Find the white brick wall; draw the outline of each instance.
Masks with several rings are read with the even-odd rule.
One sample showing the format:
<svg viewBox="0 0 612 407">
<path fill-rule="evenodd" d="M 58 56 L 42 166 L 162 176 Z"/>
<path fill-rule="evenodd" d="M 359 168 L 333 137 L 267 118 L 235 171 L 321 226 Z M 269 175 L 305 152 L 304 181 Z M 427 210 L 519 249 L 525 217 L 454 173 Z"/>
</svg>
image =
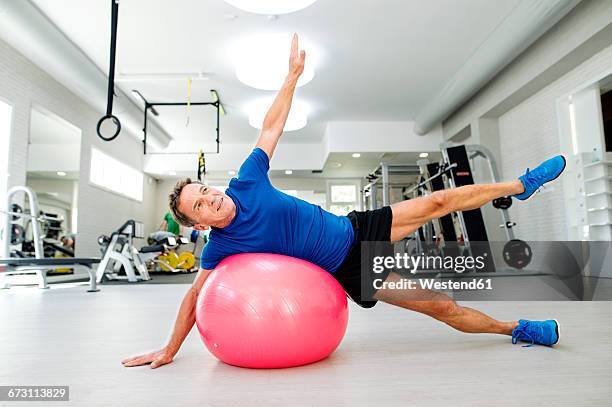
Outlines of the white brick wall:
<svg viewBox="0 0 612 407">
<path fill-rule="evenodd" d="M 78 225 L 79 233 L 76 256 L 99 256 L 97 237 L 101 234 L 109 234 L 127 219 L 136 219 L 144 222 L 146 232 L 153 230 L 157 221 L 155 217 L 156 182 L 145 177 L 143 202 L 137 202 L 100 189 L 89 184 L 89 170 L 90 150 L 93 145 L 131 166 L 140 170 L 143 164 L 142 145 L 124 131 L 117 140 L 108 143 L 101 141 L 96 134 L 95 127 L 103 112 L 98 111 L 71 92 L 0 39 L 0 97 L 10 102 L 13 106 L 13 131 L 10 149 L 9 172 L 8 186 L 25 185 L 31 104 L 37 104 L 69 121 L 82 130 Z"/>
<path fill-rule="evenodd" d="M 499 118 L 500 140 L 503 173 L 506 178 L 521 174 L 527 167 L 532 168 L 541 161 L 560 152 L 559 132 L 556 107 L 557 99 L 572 91 L 594 78 L 600 78 L 602 74 L 608 71 L 612 65 L 612 45 L 594 56 L 509 111 Z M 566 213 L 564 203 L 563 182 L 553 183 L 553 189 L 526 203 L 512 206 L 510 210 L 513 218 L 518 222 L 517 237 L 532 240 L 563 240 L 568 238 Z"/>
</svg>

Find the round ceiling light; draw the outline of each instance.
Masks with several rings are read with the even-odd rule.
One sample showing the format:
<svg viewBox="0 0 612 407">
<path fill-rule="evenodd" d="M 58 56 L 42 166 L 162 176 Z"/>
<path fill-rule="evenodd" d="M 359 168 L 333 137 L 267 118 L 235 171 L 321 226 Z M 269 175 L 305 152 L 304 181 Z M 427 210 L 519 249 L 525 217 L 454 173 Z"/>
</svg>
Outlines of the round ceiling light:
<svg viewBox="0 0 612 407">
<path fill-rule="evenodd" d="M 265 34 L 250 36 L 237 43 L 233 51 L 236 77 L 243 83 L 251 87 L 262 90 L 278 90 L 282 86 L 288 71 L 289 54 L 292 34 Z M 306 62 L 304 70 L 297 83 L 297 88 L 306 84 L 314 79 L 317 53 L 316 48 L 306 40 L 300 37 L 300 49 L 306 50 Z"/>
<path fill-rule="evenodd" d="M 235 7 L 248 12 L 267 15 L 277 15 L 290 13 L 301 10 L 313 4 L 317 0 L 225 0 L 226 2 Z"/>
<path fill-rule="evenodd" d="M 304 128 L 307 124 L 308 115 L 310 112 L 310 108 L 306 103 L 294 100 L 288 117 L 284 129 L 285 132 L 298 130 Z M 274 100 L 275 99 L 267 98 L 258 100 L 252 103 L 247 107 L 247 111 L 249 118 L 249 124 L 256 129 L 262 129 L 264 118 Z"/>
</svg>

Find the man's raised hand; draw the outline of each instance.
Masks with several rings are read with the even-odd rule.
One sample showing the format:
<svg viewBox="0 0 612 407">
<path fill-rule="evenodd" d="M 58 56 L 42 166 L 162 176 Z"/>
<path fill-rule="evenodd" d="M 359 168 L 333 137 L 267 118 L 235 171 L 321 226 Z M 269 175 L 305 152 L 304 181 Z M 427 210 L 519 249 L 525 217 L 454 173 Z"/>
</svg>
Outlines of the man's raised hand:
<svg viewBox="0 0 612 407">
<path fill-rule="evenodd" d="M 302 74 L 304 69 L 305 59 L 306 54 L 304 50 L 299 51 L 299 46 L 298 35 L 294 33 L 292 41 L 289 63 L 289 74 L 298 77 Z"/>
</svg>

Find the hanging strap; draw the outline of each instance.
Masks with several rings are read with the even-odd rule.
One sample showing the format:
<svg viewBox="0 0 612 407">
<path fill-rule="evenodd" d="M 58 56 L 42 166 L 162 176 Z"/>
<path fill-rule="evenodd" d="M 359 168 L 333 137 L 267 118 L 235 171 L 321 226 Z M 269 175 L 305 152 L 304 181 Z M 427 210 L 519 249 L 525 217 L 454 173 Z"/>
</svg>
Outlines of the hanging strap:
<svg viewBox="0 0 612 407">
<path fill-rule="evenodd" d="M 188 78 L 187 89 L 187 110 L 186 108 L 187 114 L 186 127 L 189 126 L 190 121 L 190 117 L 191 97 L 191 91 L 192 81 L 191 77 Z"/>
<path fill-rule="evenodd" d="M 106 141 L 114 140 L 119 134 L 121 129 L 121 124 L 118 118 L 112 114 L 113 109 L 114 91 L 115 62 L 116 56 L 116 44 L 118 20 L 118 11 L 119 7 L 118 0 L 111 0 L 111 32 L 110 53 L 109 76 L 107 94 L 107 104 L 106 115 L 100 119 L 97 125 L 97 132 L 100 138 Z M 106 137 L 101 134 L 100 128 L 103 122 L 109 119 L 111 119 L 114 123 L 116 127 L 115 133 L 111 137 Z"/>
</svg>

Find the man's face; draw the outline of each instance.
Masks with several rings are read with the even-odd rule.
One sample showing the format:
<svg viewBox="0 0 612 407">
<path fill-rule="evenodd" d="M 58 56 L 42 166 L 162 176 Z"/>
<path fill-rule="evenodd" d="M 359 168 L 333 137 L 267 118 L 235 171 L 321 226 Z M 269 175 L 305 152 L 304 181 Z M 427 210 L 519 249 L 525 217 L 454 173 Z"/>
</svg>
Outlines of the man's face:
<svg viewBox="0 0 612 407">
<path fill-rule="evenodd" d="M 195 222 L 194 228 L 200 230 L 205 229 L 209 226 L 220 227 L 226 227 L 231 221 L 235 213 L 235 205 L 231 198 L 224 193 L 214 188 L 199 184 L 192 183 L 185 186 L 182 190 L 179 199 L 179 211 Z"/>
</svg>

